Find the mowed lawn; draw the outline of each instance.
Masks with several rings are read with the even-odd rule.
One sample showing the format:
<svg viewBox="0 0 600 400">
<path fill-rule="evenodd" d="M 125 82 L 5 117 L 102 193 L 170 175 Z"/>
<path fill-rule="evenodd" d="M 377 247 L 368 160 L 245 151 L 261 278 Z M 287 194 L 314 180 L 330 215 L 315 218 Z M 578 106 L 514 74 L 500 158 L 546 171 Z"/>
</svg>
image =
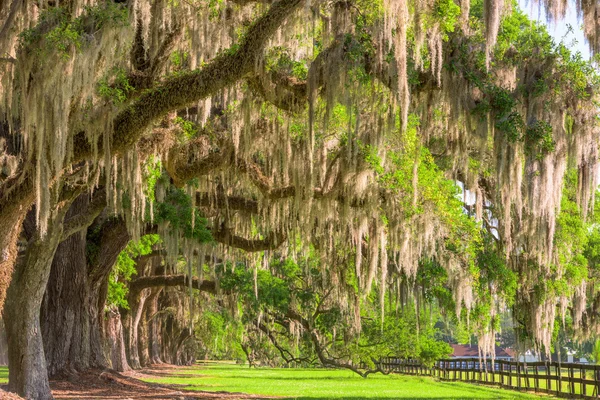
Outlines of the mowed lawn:
<svg viewBox="0 0 600 400">
<path fill-rule="evenodd" d="M 246 366 L 236 365 L 232 363 L 214 363 L 210 362 L 183 369 L 172 370 L 172 375 L 145 379 L 150 382 L 186 385 L 185 390 L 240 392 L 268 396 L 279 396 L 289 399 L 346 399 L 350 400 L 385 399 L 539 399 L 542 397 L 533 395 L 469 384 L 449 382 L 440 382 L 428 377 L 372 375 L 365 379 L 348 371 L 321 369 L 278 369 L 264 368 L 250 369 Z M 546 400 L 552 397 L 544 396 Z"/>
</svg>

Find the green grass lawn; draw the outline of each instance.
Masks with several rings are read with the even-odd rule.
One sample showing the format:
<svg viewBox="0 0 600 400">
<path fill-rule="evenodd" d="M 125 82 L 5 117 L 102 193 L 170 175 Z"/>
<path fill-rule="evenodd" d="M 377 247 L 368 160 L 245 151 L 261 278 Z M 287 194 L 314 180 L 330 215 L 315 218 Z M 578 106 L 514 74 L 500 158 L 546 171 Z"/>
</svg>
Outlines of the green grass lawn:
<svg viewBox="0 0 600 400">
<path fill-rule="evenodd" d="M 0 384 L 7 384 L 8 382 L 8 368 L 5 366 L 0 366 Z"/>
<path fill-rule="evenodd" d="M 348 371 L 319 369 L 277 369 L 265 368 L 251 369 L 247 367 L 228 363 L 206 363 L 183 369 L 174 370 L 171 376 L 158 377 L 146 380 L 152 382 L 185 385 L 187 390 L 218 391 L 239 392 L 262 395 L 281 396 L 290 399 L 346 399 L 351 400 L 384 399 L 538 399 L 541 397 L 516 392 L 463 383 L 438 382 L 431 378 L 395 375 L 388 376 L 372 375 L 364 379 Z"/>
</svg>

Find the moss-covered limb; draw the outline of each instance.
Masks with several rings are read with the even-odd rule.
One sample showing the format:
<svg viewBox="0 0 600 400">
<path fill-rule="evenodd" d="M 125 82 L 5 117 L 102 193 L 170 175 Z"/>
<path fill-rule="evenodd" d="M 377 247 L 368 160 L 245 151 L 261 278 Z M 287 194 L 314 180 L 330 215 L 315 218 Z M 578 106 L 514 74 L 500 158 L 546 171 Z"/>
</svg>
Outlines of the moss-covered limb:
<svg viewBox="0 0 600 400">
<path fill-rule="evenodd" d="M 258 214 L 259 210 L 257 201 L 239 196 L 227 196 L 219 192 L 216 197 L 212 197 L 209 193 L 197 192 L 196 195 L 196 205 L 200 207 L 225 209 L 234 210 L 250 214 Z"/>
<path fill-rule="evenodd" d="M 150 68 L 149 66 L 150 75 L 157 78 L 164 68 L 176 44 L 182 36 L 183 32 L 182 26 L 178 23 L 174 23 L 170 31 L 165 36 L 152 60 L 150 60 Z"/>
<path fill-rule="evenodd" d="M 16 17 L 19 13 L 23 5 L 27 3 L 23 0 L 12 0 L 7 16 L 0 30 L 0 54 L 3 54 L 6 49 L 3 40 L 8 40 L 10 31 L 14 23 Z M 2 15 L 0 12 L 0 16 Z"/>
<path fill-rule="evenodd" d="M 210 172 L 229 164 L 233 159 L 233 146 L 226 142 L 217 150 L 211 151 L 207 142 L 207 138 L 204 135 L 181 146 L 173 146 L 169 151 L 169 156 L 164 164 L 165 168 L 175 184 L 180 187 L 190 180 L 197 177 L 206 175 Z M 205 155 L 203 157 L 199 156 L 201 154 Z"/>
<path fill-rule="evenodd" d="M 184 287 L 188 287 L 189 283 L 189 280 L 187 276 L 182 274 L 183 275 L 151 276 L 147 276 L 134 279 L 130 283 L 130 293 L 138 293 L 147 288 L 160 287 L 174 287 L 179 286 Z M 192 287 L 195 289 L 212 294 L 216 294 L 216 285 L 214 281 L 201 280 L 195 277 L 192 280 Z"/>
<path fill-rule="evenodd" d="M 95 219 L 106 207 L 106 190 L 98 190 L 82 212 L 69 218 L 64 221 L 63 236 L 63 240 L 76 233 L 91 226 Z"/>
<path fill-rule="evenodd" d="M 300 7 L 302 0 L 280 0 L 272 5 L 267 12 L 250 27 L 240 45 L 218 56 L 201 69 L 172 76 L 157 86 L 143 93 L 129 106 L 117 115 L 113 122 L 112 149 L 113 153 L 121 153 L 130 148 L 138 141 L 150 124 L 172 111 L 176 111 L 194 102 L 204 99 L 237 82 L 252 71 L 266 43 L 288 17 Z M 89 157 L 93 154 L 92 149 L 85 139 L 85 134 L 81 133 L 75 141 L 74 160 L 78 161 Z M 103 145 L 100 139 L 98 146 L 103 152 Z"/>
<path fill-rule="evenodd" d="M 90 267 L 89 274 L 92 290 L 99 290 L 105 278 L 112 269 L 116 262 L 119 254 L 127 245 L 131 239 L 128 233 L 126 224 L 124 220 L 120 218 L 113 218 L 102 222 L 99 228 L 98 236 L 96 240 L 100 244 L 98 250 L 93 254 L 88 254 Z"/>
<path fill-rule="evenodd" d="M 180 39 L 183 33 L 183 29 L 179 23 L 174 23 L 170 31 L 166 33 L 153 58 L 148 57 L 146 47 L 142 33 L 142 23 L 138 21 L 131 53 L 132 64 L 134 68 L 127 76 L 129 83 L 134 89 L 128 98 L 132 99 L 139 95 L 142 91 L 150 88 L 158 81 L 171 54 L 176 44 Z"/>
<path fill-rule="evenodd" d="M 211 232 L 214 240 L 217 242 L 224 244 L 228 246 L 244 250 L 247 252 L 254 252 L 277 249 L 279 247 L 287 240 L 287 236 L 285 234 L 272 232 L 264 239 L 248 239 L 233 235 L 230 229 L 225 227 Z"/>
<path fill-rule="evenodd" d="M 306 106 L 307 100 L 306 96 L 299 97 L 287 90 L 287 87 L 270 87 L 259 77 L 252 77 L 248 79 L 248 84 L 250 88 L 254 93 L 281 110 L 296 113 L 301 112 L 304 108 Z"/>
</svg>

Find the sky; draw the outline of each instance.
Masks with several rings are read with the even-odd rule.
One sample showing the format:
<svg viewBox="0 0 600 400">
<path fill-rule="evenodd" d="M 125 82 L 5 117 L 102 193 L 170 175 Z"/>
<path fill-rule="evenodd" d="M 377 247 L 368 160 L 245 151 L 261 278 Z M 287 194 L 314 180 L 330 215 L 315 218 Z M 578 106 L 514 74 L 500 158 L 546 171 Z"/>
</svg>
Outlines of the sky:
<svg viewBox="0 0 600 400">
<path fill-rule="evenodd" d="M 539 7 L 539 2 L 532 0 L 518 0 L 519 5 L 522 10 L 527 13 L 530 18 L 546 24 L 549 32 L 555 39 L 556 43 L 563 41 L 565 45 L 575 51 L 579 51 L 585 59 L 589 59 L 590 53 L 588 46 L 585 41 L 584 35 L 581 27 L 582 23 L 578 20 L 573 0 L 569 1 L 569 6 L 566 18 L 562 21 L 548 24 L 546 20 L 545 12 L 543 8 Z M 569 33 L 568 25 L 571 25 L 573 32 Z"/>
</svg>

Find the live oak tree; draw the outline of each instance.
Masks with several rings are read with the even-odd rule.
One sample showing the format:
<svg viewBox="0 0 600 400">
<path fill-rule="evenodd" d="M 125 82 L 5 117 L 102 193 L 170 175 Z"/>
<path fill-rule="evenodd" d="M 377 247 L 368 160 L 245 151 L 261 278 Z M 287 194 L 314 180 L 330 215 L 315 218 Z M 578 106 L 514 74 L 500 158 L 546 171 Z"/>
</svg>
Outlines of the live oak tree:
<svg viewBox="0 0 600 400">
<path fill-rule="evenodd" d="M 381 321 L 385 324 L 386 294 L 399 274 L 413 281 L 425 261 L 437 263 L 446 275 L 447 304 L 459 318 L 473 318 L 484 354 L 493 351 L 497 311 L 510 299 L 529 315 L 522 320 L 533 341 L 549 351 L 557 313 L 571 313 L 575 328 L 582 336 L 598 330 L 596 275 L 578 255 L 583 249 L 564 240 L 569 230 L 580 231 L 590 218 L 597 184 L 598 128 L 595 118 L 598 78 L 592 66 L 549 37 L 544 28 L 531 22 L 508 1 L 363 1 L 277 0 L 82 2 L 0 1 L 0 150 L 0 297 L 9 345 L 10 388 L 28 398 L 51 398 L 47 375 L 108 365 L 98 349 L 103 336 L 109 335 L 114 346 L 113 365 L 129 356 L 137 367 L 135 349 L 146 301 L 157 315 L 161 287 L 181 287 L 218 292 L 214 266 L 233 261 L 266 271 L 271 250 L 287 251 L 286 258 L 300 259 L 316 248 L 325 287 L 337 288 L 336 302 L 348 301 L 348 283 L 359 299 L 369 297 L 377 284 Z M 164 262 L 138 260 L 139 276 L 130 283 L 128 309 L 122 309 L 127 339 L 115 337 L 121 330 L 117 317 L 103 322 L 110 272 L 126 245 L 148 233 L 160 235 Z M 592 52 L 598 48 L 595 2 L 576 2 Z M 549 18 L 563 18 L 567 1 L 544 1 Z M 181 325 L 168 333 L 176 348 L 191 335 Z M 169 297 L 164 306 L 193 312 L 193 303 Z M 350 302 L 345 317 L 360 312 L 360 302 Z M 464 189 L 464 204 L 457 199 L 456 180 Z M 156 337 L 161 324 L 142 325 Z"/>
</svg>

